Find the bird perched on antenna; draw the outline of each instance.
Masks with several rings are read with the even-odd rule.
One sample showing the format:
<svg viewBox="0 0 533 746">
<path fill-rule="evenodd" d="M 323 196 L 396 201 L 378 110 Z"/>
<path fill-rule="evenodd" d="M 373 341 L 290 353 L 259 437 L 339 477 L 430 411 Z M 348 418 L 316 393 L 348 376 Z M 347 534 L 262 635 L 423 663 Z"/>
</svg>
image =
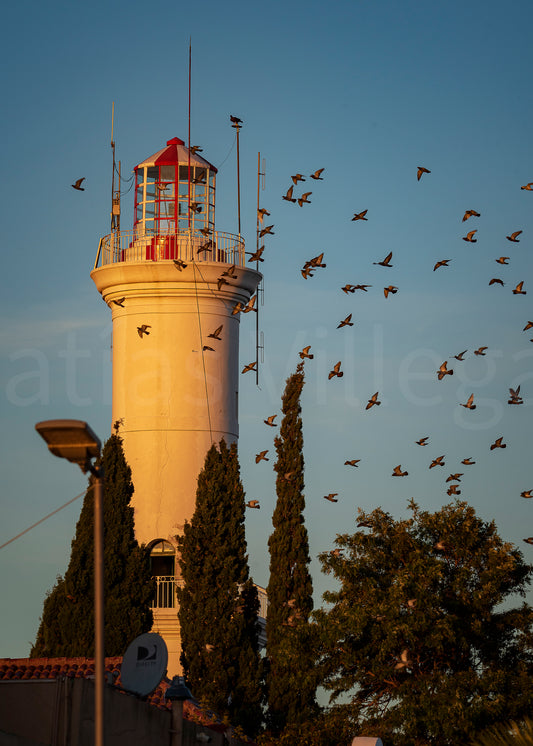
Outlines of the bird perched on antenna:
<svg viewBox="0 0 533 746">
<path fill-rule="evenodd" d="M 83 177 L 79 179 L 75 182 L 76 183 L 71 185 L 72 187 L 73 188 L 80 191 L 84 191 L 84 189 L 85 188 L 81 187 L 81 183 L 85 180 L 85 177 Z"/>
<path fill-rule="evenodd" d="M 232 126 L 235 128 L 239 128 L 239 126 L 243 123 L 241 119 L 238 117 L 234 115 L 230 115 L 230 121 L 232 122 Z"/>
</svg>

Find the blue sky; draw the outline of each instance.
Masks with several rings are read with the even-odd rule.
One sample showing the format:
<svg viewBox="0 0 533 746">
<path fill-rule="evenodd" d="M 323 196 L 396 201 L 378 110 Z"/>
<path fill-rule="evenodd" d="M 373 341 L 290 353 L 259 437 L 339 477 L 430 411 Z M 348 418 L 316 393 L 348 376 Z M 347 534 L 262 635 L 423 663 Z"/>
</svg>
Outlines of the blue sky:
<svg viewBox="0 0 533 746">
<path fill-rule="evenodd" d="M 401 518 L 411 497 L 430 511 L 448 502 L 446 476 L 462 471 L 461 494 L 485 520 L 495 520 L 501 534 L 533 560 L 533 549 L 521 540 L 533 534 L 533 503 L 519 496 L 532 487 L 533 331 L 521 331 L 533 317 L 533 193 L 519 187 L 533 181 L 532 107 L 530 91 L 533 8 L 530 2 L 414 2 L 249 2 L 187 4 L 162 1 L 77 4 L 53 1 L 13 3 L 4 13 L 3 65 L 3 159 L 1 240 L 4 256 L 1 329 L 2 505 L 0 544 L 84 490 L 85 479 L 78 470 L 51 458 L 34 430 L 35 421 L 63 417 L 87 420 L 104 440 L 111 427 L 110 315 L 89 277 L 100 237 L 109 232 L 111 173 L 111 107 L 115 104 L 115 141 L 123 175 L 175 136 L 187 140 L 187 71 L 189 38 L 192 42 L 192 140 L 217 167 L 217 229 L 237 233 L 235 132 L 229 125 L 229 113 L 241 116 L 241 215 L 248 248 L 254 248 L 258 151 L 265 160 L 266 178 L 261 200 L 276 227 L 265 248 L 264 299 L 259 318 L 265 347 L 258 388 L 253 377 L 240 377 L 240 463 L 247 499 L 260 499 L 261 509 L 247 515 L 250 562 L 256 583 L 268 583 L 267 543 L 275 500 L 273 432 L 262 420 L 279 410 L 285 379 L 297 367 L 299 349 L 310 343 L 316 358 L 307 362 L 303 406 L 306 471 L 306 517 L 312 556 L 332 546 L 337 533 L 354 530 L 356 510 L 380 506 Z M 0 656 L 26 656 L 34 639 L 45 594 L 65 568 L 81 504 L 79 500 L 0 552 L 2 612 Z M 281 200 L 297 170 L 306 175 L 311 204 L 301 208 Z M 249 314 L 241 319 L 241 364 L 249 363 L 255 355 L 255 325 Z M 323 252 L 327 266 L 305 281 L 299 272 L 305 261 Z M 312 559 L 317 604 L 329 581 Z M 123 195 L 122 229 L 131 228 L 133 194 Z M 367 293 L 345 294 L 339 289 L 346 283 L 372 284 Z M 508 390 L 521 385 L 522 406 L 507 406 Z M 435 371 L 445 359 L 455 373 L 438 382 Z M 344 378 L 327 381 L 330 368 L 341 359 Z M 254 454 L 268 447 L 271 462 L 255 465 Z M 378 390 L 382 404 L 365 412 L 366 400 Z M 431 459 L 445 454 L 445 467 L 428 469 Z M 508 448 L 491 451 L 489 445 L 501 435 Z M 322 166 L 324 181 L 311 182 L 308 175 Z M 410 474 L 404 478 L 390 477 L 398 463 Z M 353 213 L 366 209 L 368 221 L 351 222 Z M 390 270 L 375 264 L 393 251 Z M 474 392 L 477 410 L 460 407 Z M 386 299 L 382 289 L 390 283 L 400 289 Z M 354 327 L 335 328 L 351 312 Z M 476 209 L 481 215 L 461 222 L 466 209 Z M 83 194 L 69 186 L 84 175 Z M 362 459 L 356 469 L 342 465 L 349 458 Z M 322 499 L 328 492 L 338 492 L 338 504 Z M 477 244 L 461 240 L 476 228 Z M 419 164 L 432 171 L 416 181 Z M 511 293 L 521 280 L 528 295 Z M 440 259 L 450 259 L 449 266 L 432 271 Z M 426 448 L 414 444 L 421 436 L 430 436 Z M 479 346 L 488 346 L 485 357 L 472 354 Z M 522 229 L 518 244 L 505 237 Z M 474 466 L 460 466 L 465 456 L 477 461 Z M 494 262 L 501 255 L 510 257 L 508 266 Z M 462 363 L 451 356 L 468 349 Z M 505 286 L 487 284 L 497 276 Z"/>
</svg>

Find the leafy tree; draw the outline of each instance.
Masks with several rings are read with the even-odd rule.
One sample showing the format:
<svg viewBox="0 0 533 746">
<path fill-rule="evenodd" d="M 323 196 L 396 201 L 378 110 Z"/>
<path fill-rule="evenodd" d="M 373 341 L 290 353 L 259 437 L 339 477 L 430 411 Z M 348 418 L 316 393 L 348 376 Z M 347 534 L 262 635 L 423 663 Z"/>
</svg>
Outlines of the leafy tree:
<svg viewBox="0 0 533 746">
<path fill-rule="evenodd" d="M 122 655 L 131 641 L 138 635 L 151 629 L 153 620 L 150 603 L 154 590 L 150 572 L 149 556 L 144 547 L 139 546 L 134 536 L 134 515 L 130 502 L 134 489 L 131 479 L 131 471 L 126 461 L 118 431 L 110 437 L 104 447 L 102 457 L 104 476 L 104 498 L 103 502 L 104 534 L 105 651 L 107 656 Z M 58 577 L 56 584 L 45 600 L 42 616 L 35 643 L 31 651 L 31 657 L 94 656 L 94 626 L 93 493 L 91 477 L 72 544 L 70 562 L 64 577 Z"/>
<path fill-rule="evenodd" d="M 179 618 L 182 642 L 181 659 L 185 675 L 195 696 L 235 726 L 241 726 L 248 735 L 256 735 L 262 722 L 261 700 L 262 696 L 258 635 L 259 631 L 258 618 L 259 603 L 256 589 L 249 575 L 244 523 L 245 511 L 244 492 L 240 478 L 236 446 L 228 447 L 223 439 L 218 448 L 214 444 L 208 451 L 203 469 L 199 476 L 195 511 L 191 520 L 185 524 L 183 535 L 178 539 L 179 557 L 183 586 L 178 588 Z"/>
<path fill-rule="evenodd" d="M 357 733 L 372 734 L 399 746 L 435 743 L 443 745 L 468 742 L 475 734 L 496 723 L 529 713 L 533 704 L 533 653 L 532 648 L 533 610 L 527 603 L 512 607 L 512 596 L 524 596 L 532 576 L 533 566 L 526 564 L 519 550 L 499 537 L 493 522 L 483 522 L 466 502 L 450 503 L 434 514 L 422 511 L 414 501 L 410 501 L 411 518 L 397 521 L 379 508 L 368 514 L 360 512 L 357 532 L 336 537 L 337 548 L 320 556 L 324 571 L 335 576 L 341 588 L 323 595 L 330 607 L 315 613 L 321 640 L 320 660 L 324 685 L 331 693 L 333 701 L 348 697 L 350 701 L 336 706 Z"/>
<path fill-rule="evenodd" d="M 268 707 L 267 722 L 270 733 L 279 734 L 289 725 L 298 725 L 308 721 L 316 711 L 316 683 L 313 660 L 310 651 L 307 622 L 313 606 L 308 537 L 303 514 L 305 506 L 303 440 L 300 398 L 304 384 L 303 363 L 299 363 L 295 372 L 287 379 L 282 401 L 283 416 L 279 436 L 274 439 L 277 455 L 275 468 L 277 475 L 276 483 L 277 501 L 272 520 L 274 529 L 269 539 L 270 575 L 267 592 L 269 603 L 266 627 L 267 643 L 266 653 L 267 659 L 266 686 Z"/>
</svg>

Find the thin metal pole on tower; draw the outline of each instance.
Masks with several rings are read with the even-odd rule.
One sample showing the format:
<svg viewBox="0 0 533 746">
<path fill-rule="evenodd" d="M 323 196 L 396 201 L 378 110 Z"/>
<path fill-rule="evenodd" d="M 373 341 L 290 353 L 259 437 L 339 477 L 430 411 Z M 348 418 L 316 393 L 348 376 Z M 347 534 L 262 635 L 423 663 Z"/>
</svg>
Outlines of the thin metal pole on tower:
<svg viewBox="0 0 533 746">
<path fill-rule="evenodd" d="M 191 227 L 191 159 L 190 155 L 191 141 L 191 57 L 192 59 L 191 50 L 191 39 L 190 37 L 189 50 L 189 62 L 188 85 L 188 211 L 188 222 L 189 240 L 191 240 L 191 233 L 190 235 Z"/>
</svg>

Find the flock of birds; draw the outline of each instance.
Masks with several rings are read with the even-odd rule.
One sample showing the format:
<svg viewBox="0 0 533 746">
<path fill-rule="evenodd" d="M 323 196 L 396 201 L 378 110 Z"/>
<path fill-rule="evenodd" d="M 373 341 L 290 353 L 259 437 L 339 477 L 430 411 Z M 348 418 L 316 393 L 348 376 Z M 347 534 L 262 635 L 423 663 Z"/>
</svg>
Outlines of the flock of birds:
<svg viewBox="0 0 533 746">
<path fill-rule="evenodd" d="M 306 180 L 300 172 L 290 177 L 293 183 L 281 197 L 285 201 L 297 204 L 301 207 L 310 202 L 311 191 L 303 192 L 299 197 L 293 192 L 299 183 Z M 327 267 L 324 261 L 324 251 L 305 262 L 300 271 L 304 280 L 310 280 L 319 269 Z M 446 478 L 447 494 L 457 496 L 461 494 L 460 484 L 465 472 L 457 471 L 452 473 Z M 372 284 L 347 284 L 340 288 L 346 294 L 352 294 L 358 291 L 366 293 Z M 454 372 L 446 359 L 435 372 L 437 380 L 441 381 L 447 376 L 452 376 Z M 508 405 L 520 405 L 524 403 L 520 393 L 520 385 L 514 389 L 509 387 Z M 337 361 L 328 373 L 328 380 L 341 377 L 345 374 L 341 369 L 342 361 Z M 265 229 L 261 229 L 264 218 L 271 213 L 261 207 L 258 211 L 258 230 L 260 239 L 265 235 Z M 381 404 L 379 390 L 368 398 L 365 409 L 367 411 Z M 392 268 L 393 251 L 390 251 L 384 258 L 372 263 L 387 269 Z M 490 451 L 507 448 L 503 436 L 499 436 L 489 446 Z M 353 327 L 352 312 L 338 322 L 337 329 Z M 406 477 L 410 473 L 399 464 L 392 469 L 391 477 Z M 428 469 L 445 466 L 445 455 L 440 455 L 430 461 Z M 471 411 L 476 409 L 474 393 L 464 402 L 458 402 L 465 409 Z M 397 293 L 399 289 L 396 285 L 389 284 L 382 287 L 385 298 Z M 367 221 L 368 208 L 354 213 L 351 221 Z M 481 216 L 478 211 L 469 208 L 463 215 L 462 222 Z M 469 231 L 462 237 L 465 242 L 476 243 L 477 228 Z M 313 359 L 310 345 L 306 345 L 299 354 L 301 360 Z M 516 230 L 505 237 L 512 243 L 519 243 L 522 230 Z M 451 259 L 441 259 L 434 264 L 433 272 L 450 265 Z M 256 465 L 267 460 L 268 448 L 256 454 L 255 459 Z M 250 261 L 263 261 L 264 245 L 259 250 L 251 255 Z M 511 292 L 515 295 L 526 295 L 522 279 Z M 332 492 L 323 496 L 325 500 L 334 503 L 338 502 L 338 493 Z M 423 175 L 432 173 L 429 169 L 419 166 L 417 170 L 417 179 L 419 182 Z M 476 462 L 469 456 L 460 461 L 463 468 L 473 466 Z M 485 356 L 488 346 L 480 346 L 472 352 L 476 356 Z M 423 447 L 428 445 L 429 436 L 424 436 L 415 441 L 416 445 Z M 344 465 L 357 468 L 361 459 L 353 459 L 345 460 Z M 511 257 L 501 256 L 494 260 L 500 265 L 507 265 Z M 452 357 L 459 362 L 464 361 L 467 350 L 463 350 Z M 322 180 L 322 168 L 309 175 L 311 179 Z M 489 285 L 505 285 L 501 278 L 495 277 L 489 280 Z M 521 498 L 533 498 L 532 489 L 521 491 Z M 263 421 L 268 425 L 274 426 L 275 414 Z M 521 186 L 522 190 L 533 191 L 533 182 Z M 533 328 L 533 322 L 528 320 L 522 331 L 527 331 Z M 252 364 L 242 369 L 244 374 L 256 364 Z M 533 536 L 523 540 L 529 544 L 533 544 Z M 271 233 L 275 225 L 270 225 L 266 232 Z M 259 508 L 258 500 L 253 507 Z"/>
</svg>

